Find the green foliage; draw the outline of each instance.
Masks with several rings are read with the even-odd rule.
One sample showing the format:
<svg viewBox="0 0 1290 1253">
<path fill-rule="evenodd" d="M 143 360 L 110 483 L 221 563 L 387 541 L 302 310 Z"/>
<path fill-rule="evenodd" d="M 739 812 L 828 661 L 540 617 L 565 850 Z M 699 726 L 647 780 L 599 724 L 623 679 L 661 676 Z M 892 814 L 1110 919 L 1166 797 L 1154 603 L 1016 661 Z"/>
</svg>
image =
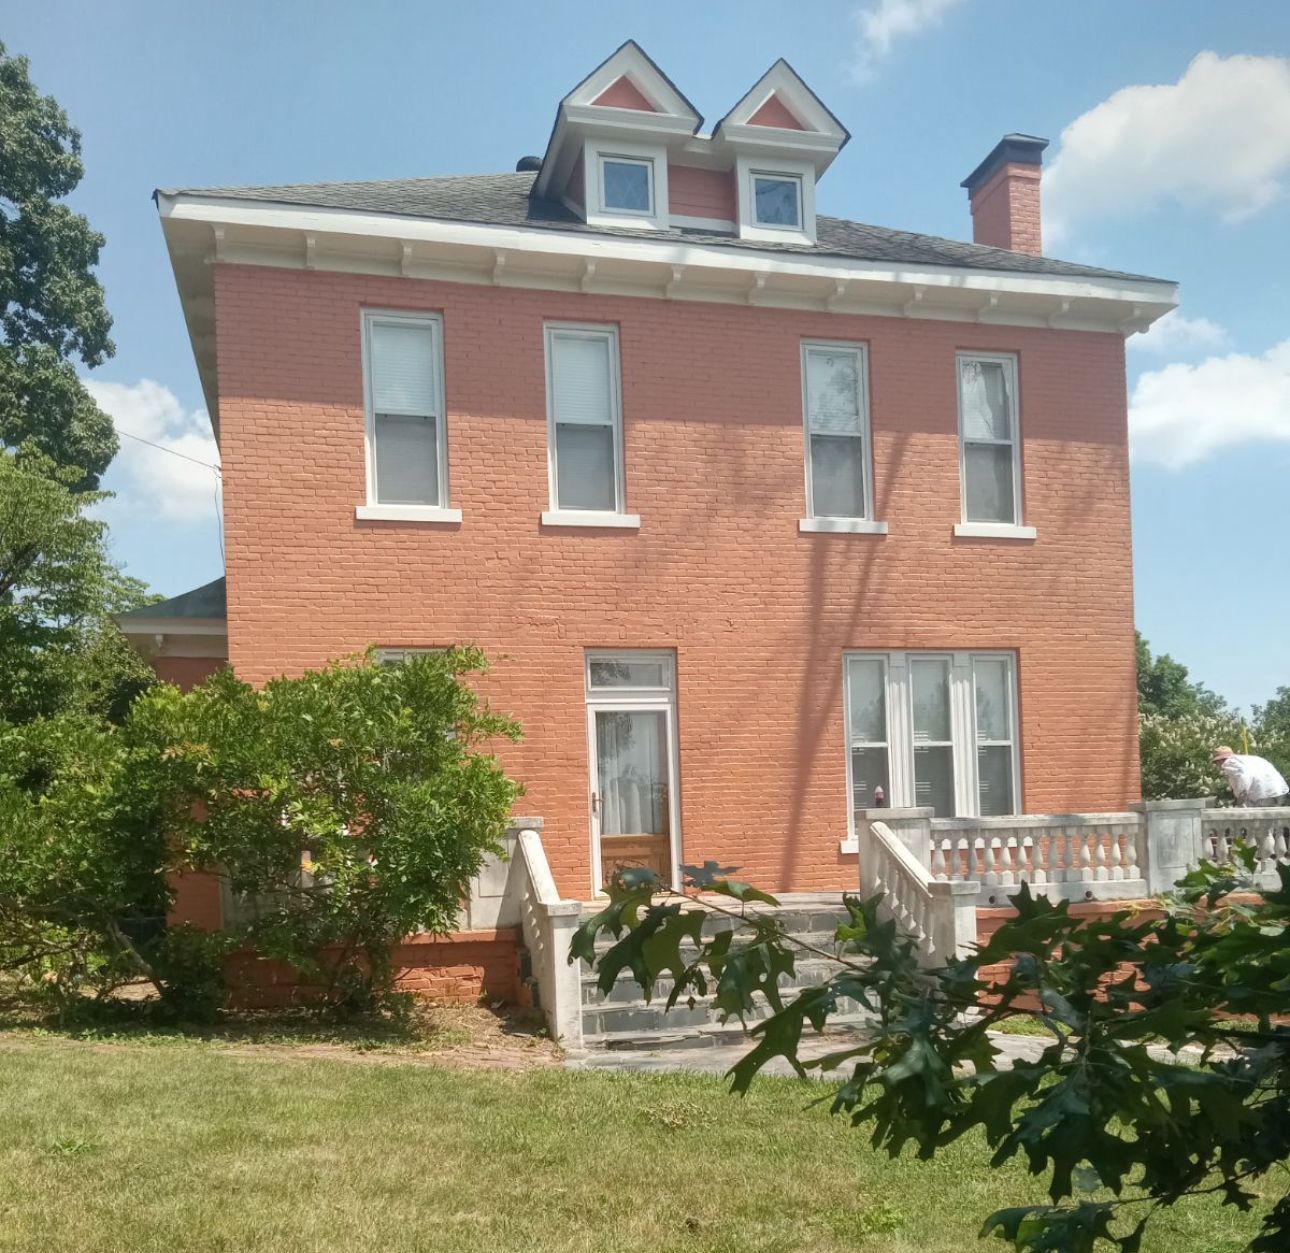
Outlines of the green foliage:
<svg viewBox="0 0 1290 1253">
<path fill-rule="evenodd" d="M 768 1061 L 782 1057 L 800 1074 L 841 1075 L 830 1106 L 894 1158 L 907 1149 L 927 1160 L 965 1137 L 983 1136 L 995 1167 L 1017 1159 L 1046 1183 L 1051 1203 L 1003 1209 L 987 1217 L 982 1230 L 1030 1253 L 1088 1253 L 1100 1245 L 1137 1253 L 1152 1215 L 1185 1197 L 1214 1192 L 1242 1210 L 1258 1199 L 1255 1187 L 1280 1182 L 1290 1154 L 1290 988 L 1290 867 L 1282 867 L 1282 888 L 1261 898 L 1229 894 L 1252 886 L 1253 851 L 1239 848 L 1235 868 L 1205 864 L 1182 883 L 1161 919 L 1125 911 L 1107 918 L 1081 919 L 1022 888 L 1013 901 L 1017 911 L 974 956 L 934 970 L 920 967 L 914 943 L 879 913 L 879 900 L 845 899 L 852 921 L 838 930 L 840 973 L 783 1004 L 763 980 L 766 968 L 789 970 L 801 943 L 786 934 L 771 910 L 658 898 L 659 883 L 611 883 L 609 906 L 579 928 L 573 954 L 594 962 L 596 935 L 608 931 L 618 942 L 598 959 L 602 983 L 629 969 L 649 996 L 662 975 L 692 989 L 725 979 L 734 985 L 726 1010 L 739 1015 L 762 997 L 775 1012 L 749 1029 L 755 1045 L 729 1072 L 734 1091 L 743 1093 Z M 823 1031 L 845 997 L 868 1010 L 868 1022 L 833 1053 L 805 1062 L 799 1055 L 805 1030 Z M 1048 1040 L 1038 1059 L 1008 1064 L 989 1031 L 1019 1017 L 1041 1026 Z M 1254 1253 L 1290 1248 L 1290 1200 L 1282 1198 L 1265 1216 Z M 734 928 L 706 936 L 695 922 L 714 908 L 731 916 Z M 737 897 L 723 880 L 703 876 L 704 891 Z M 1008 972 L 1003 982 L 987 982 L 978 971 L 1002 963 Z"/>
<path fill-rule="evenodd" d="M 1282 687 L 1266 706 L 1255 706 L 1248 724 L 1217 695 L 1189 678 L 1187 668 L 1166 655 L 1153 656 L 1146 640 L 1137 635 L 1137 656 L 1142 794 L 1145 799 L 1159 799 L 1210 796 L 1230 800 L 1229 786 L 1210 756 L 1214 748 L 1222 744 L 1265 756 L 1290 778 L 1290 688 Z"/>
<path fill-rule="evenodd" d="M 1187 715 L 1221 716 L 1229 712 L 1222 698 L 1201 684 L 1191 680 L 1187 668 L 1165 653 L 1154 657 L 1147 641 L 1138 632 L 1136 636 L 1138 697 L 1140 713 L 1147 715 L 1160 715 L 1171 718 Z"/>
<path fill-rule="evenodd" d="M 0 728 L 0 962 L 67 1008 L 82 1002 L 88 990 L 103 998 L 128 978 L 150 980 L 173 1016 L 208 1014 L 222 997 L 221 962 L 230 947 L 248 944 L 321 982 L 325 1003 L 334 1010 L 365 1008 L 389 989 L 391 947 L 420 929 L 441 933 L 453 929 L 459 905 L 486 854 L 496 850 L 518 790 L 481 746 L 488 737 L 519 735 L 514 723 L 489 711 L 460 677 L 485 666 L 477 650 L 414 658 L 404 665 L 339 664 L 255 689 L 224 672 L 188 694 L 160 684 L 136 700 L 120 728 L 71 714 Z M 165 927 L 169 873 L 193 869 L 222 872 L 243 904 L 242 919 L 217 938 Z"/>
<path fill-rule="evenodd" d="M 79 135 L 52 97 L 39 95 L 30 81 L 27 58 L 8 55 L 0 42 L 0 447 L 28 446 L 75 470 L 71 484 L 79 490 L 93 489 L 115 453 L 118 444 L 110 419 L 100 411 L 78 378 L 72 356 L 92 368 L 114 353 L 102 287 L 92 272 L 105 240 L 61 201 L 77 187 L 83 174 Z"/>
<path fill-rule="evenodd" d="M 64 713 L 85 712 L 119 721 L 131 699 L 152 682 L 151 672 L 116 628 L 111 615 L 147 602 L 141 583 L 123 575 L 108 557 L 106 526 L 88 513 L 101 494 L 72 492 L 66 481 L 75 475 L 36 454 L 16 455 L 0 450 L 0 675 L 0 722 L 17 722 Z"/>
</svg>

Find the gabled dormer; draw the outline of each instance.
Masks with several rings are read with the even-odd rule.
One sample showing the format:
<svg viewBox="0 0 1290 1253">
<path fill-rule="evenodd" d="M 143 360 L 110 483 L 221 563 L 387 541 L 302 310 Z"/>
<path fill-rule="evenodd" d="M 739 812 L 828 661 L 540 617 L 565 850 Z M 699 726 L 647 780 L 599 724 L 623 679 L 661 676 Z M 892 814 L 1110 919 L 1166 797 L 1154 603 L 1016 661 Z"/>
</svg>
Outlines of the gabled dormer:
<svg viewBox="0 0 1290 1253">
<path fill-rule="evenodd" d="M 756 240 L 815 243 L 815 184 L 848 140 L 849 133 L 784 59 L 780 59 L 765 73 L 718 124 L 710 141 L 713 148 L 732 155 L 740 238 Z"/>
<path fill-rule="evenodd" d="M 537 197 L 560 200 L 591 225 L 664 229 L 670 226 L 669 161 L 696 134 L 703 121 L 699 113 L 634 41 L 628 41 L 571 91 L 560 103 L 553 132 L 533 190 Z"/>
<path fill-rule="evenodd" d="M 811 244 L 815 239 L 815 183 L 850 135 L 783 59 L 770 68 L 720 122 L 711 137 L 699 133 L 703 118 L 640 47 L 630 40 L 561 100 L 552 134 L 532 193 L 537 198 L 558 201 L 591 225 L 649 230 L 677 229 L 704 230 L 755 240 Z"/>
</svg>

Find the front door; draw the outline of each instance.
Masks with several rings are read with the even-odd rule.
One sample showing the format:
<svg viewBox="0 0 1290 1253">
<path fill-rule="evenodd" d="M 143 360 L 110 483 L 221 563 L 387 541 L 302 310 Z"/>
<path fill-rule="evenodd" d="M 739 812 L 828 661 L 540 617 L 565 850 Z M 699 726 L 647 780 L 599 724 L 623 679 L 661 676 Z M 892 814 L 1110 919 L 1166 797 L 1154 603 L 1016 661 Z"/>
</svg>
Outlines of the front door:
<svg viewBox="0 0 1290 1253">
<path fill-rule="evenodd" d="M 587 682 L 593 887 L 596 891 L 619 869 L 647 867 L 655 871 L 664 885 L 675 887 L 678 847 L 675 742 L 674 659 L 668 652 L 589 652 L 587 660 Z"/>
</svg>

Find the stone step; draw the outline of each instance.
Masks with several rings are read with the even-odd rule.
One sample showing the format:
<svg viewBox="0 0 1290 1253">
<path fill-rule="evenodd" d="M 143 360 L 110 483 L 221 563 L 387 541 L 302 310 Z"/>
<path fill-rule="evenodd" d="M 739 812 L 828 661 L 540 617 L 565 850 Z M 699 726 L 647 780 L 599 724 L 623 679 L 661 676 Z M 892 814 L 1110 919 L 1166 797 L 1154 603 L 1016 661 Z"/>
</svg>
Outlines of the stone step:
<svg viewBox="0 0 1290 1253">
<path fill-rule="evenodd" d="M 723 1025 L 722 1014 L 709 998 L 703 998 L 691 1006 L 684 999 L 670 1010 L 665 1009 L 666 999 L 653 1002 L 622 1005 L 584 1006 L 582 1014 L 584 1039 L 601 1038 L 626 1033 L 636 1035 L 652 1034 L 669 1035 L 695 1030 L 701 1031 L 728 1026 L 738 1028 L 738 1018 L 733 1018 Z M 754 1009 L 745 1016 L 749 1022 L 759 1021 L 772 1015 L 775 1010 L 760 996 Z M 861 1015 L 862 1009 L 858 1003 L 845 998 L 839 1002 L 839 1019 Z M 790 993 L 785 1000 L 793 999 Z"/>
<path fill-rule="evenodd" d="M 644 1004 L 644 995 L 638 983 L 626 972 L 621 974 L 607 993 L 598 987 L 598 975 L 583 965 L 581 978 L 582 988 L 582 1002 L 584 1006 Z M 779 982 L 780 989 L 794 989 L 816 985 L 843 969 L 842 962 L 812 956 L 798 959 L 793 976 L 782 976 Z M 664 977 L 658 980 L 655 986 L 653 1002 L 666 1001 L 674 985 L 673 979 Z"/>
<path fill-rule="evenodd" d="M 709 1048 L 745 1042 L 751 1047 L 752 1043 L 741 1024 L 736 1020 L 726 1024 L 712 1023 L 674 1030 L 653 1030 L 643 1031 L 627 1029 L 584 1036 L 584 1044 L 587 1049 L 655 1053 L 702 1048 Z M 841 1046 L 849 1034 L 870 1021 L 870 1016 L 863 1013 L 837 1015 L 821 1035 L 808 1028 L 802 1040 L 825 1040 L 837 1035 Z"/>
</svg>

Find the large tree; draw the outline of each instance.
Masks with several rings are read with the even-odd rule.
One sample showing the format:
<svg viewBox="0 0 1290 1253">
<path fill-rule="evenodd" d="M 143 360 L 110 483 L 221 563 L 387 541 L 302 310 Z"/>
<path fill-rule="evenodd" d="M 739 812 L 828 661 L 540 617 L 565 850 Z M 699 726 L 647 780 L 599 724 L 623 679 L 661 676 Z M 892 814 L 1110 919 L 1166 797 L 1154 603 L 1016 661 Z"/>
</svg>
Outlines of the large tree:
<svg viewBox="0 0 1290 1253">
<path fill-rule="evenodd" d="M 35 453 L 13 454 L 0 449 L 0 723 L 21 723 L 60 712 L 77 712 L 116 721 L 134 695 L 150 682 L 151 672 L 116 628 L 111 615 L 146 601 L 143 584 L 122 574 L 109 557 L 105 524 L 88 513 L 102 495 L 75 491 L 64 480 L 78 481 L 79 470 L 56 468 L 46 457 Z"/>
<path fill-rule="evenodd" d="M 91 368 L 114 353 L 103 290 L 93 271 L 105 239 L 62 201 L 83 178 L 79 134 L 55 100 L 39 94 L 30 80 L 26 57 L 8 55 L 0 42 L 0 444 L 11 449 L 24 445 L 36 448 L 62 466 L 76 469 L 70 484 L 78 490 L 92 490 L 118 449 L 111 420 L 98 408 L 77 375 L 74 359 Z"/>
</svg>

